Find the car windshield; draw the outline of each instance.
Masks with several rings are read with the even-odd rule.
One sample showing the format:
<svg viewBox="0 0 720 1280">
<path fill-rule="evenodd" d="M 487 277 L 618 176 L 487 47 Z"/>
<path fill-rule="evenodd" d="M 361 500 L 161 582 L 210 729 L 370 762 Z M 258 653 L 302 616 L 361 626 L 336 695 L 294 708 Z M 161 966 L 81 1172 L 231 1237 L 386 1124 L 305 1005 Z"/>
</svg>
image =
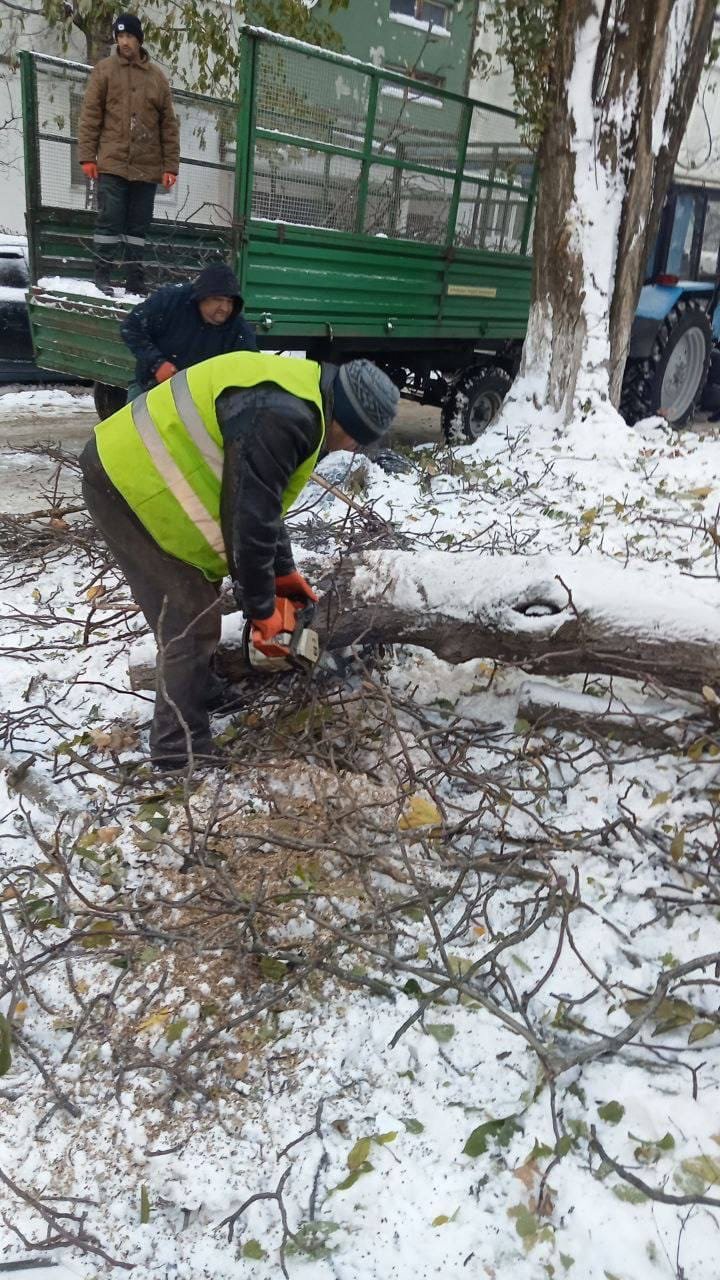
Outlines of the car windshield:
<svg viewBox="0 0 720 1280">
<path fill-rule="evenodd" d="M 28 268 L 24 257 L 20 251 L 0 248 L 0 287 L 6 287 L 23 288 L 28 284 L 29 278 Z"/>
</svg>

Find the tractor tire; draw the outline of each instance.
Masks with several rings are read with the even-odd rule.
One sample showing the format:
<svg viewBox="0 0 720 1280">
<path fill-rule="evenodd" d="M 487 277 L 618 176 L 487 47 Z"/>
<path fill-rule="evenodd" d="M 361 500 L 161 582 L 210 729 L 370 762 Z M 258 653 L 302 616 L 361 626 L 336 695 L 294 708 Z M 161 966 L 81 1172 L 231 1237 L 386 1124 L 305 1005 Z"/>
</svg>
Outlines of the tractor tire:
<svg viewBox="0 0 720 1280">
<path fill-rule="evenodd" d="M 502 367 L 497 365 L 486 365 L 465 370 L 457 380 L 453 382 L 443 403 L 441 420 L 444 437 L 448 444 L 470 443 L 479 438 L 495 418 L 512 383 L 511 375 Z"/>
<path fill-rule="evenodd" d="M 679 301 L 660 326 L 650 356 L 644 359 L 628 361 L 620 401 L 620 413 L 630 425 L 645 417 L 661 413 L 671 426 L 679 429 L 691 419 L 705 387 L 709 367 L 712 342 L 712 326 L 708 314 L 698 302 L 686 298 Z"/>
<path fill-rule="evenodd" d="M 96 381 L 93 386 L 93 396 L 96 412 L 101 421 L 107 419 L 125 405 L 127 401 L 127 391 L 122 388 Z"/>
</svg>

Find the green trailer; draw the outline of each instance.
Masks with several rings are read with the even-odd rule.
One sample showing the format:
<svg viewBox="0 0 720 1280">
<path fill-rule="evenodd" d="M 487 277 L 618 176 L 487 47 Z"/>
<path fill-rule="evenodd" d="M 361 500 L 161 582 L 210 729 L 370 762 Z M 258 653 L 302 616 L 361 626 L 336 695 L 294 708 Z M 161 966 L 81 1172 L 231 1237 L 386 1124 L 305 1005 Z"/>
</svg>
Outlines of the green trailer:
<svg viewBox="0 0 720 1280">
<path fill-rule="evenodd" d="M 212 259 L 231 262 L 241 281 L 247 315 L 257 326 L 260 346 L 272 350 L 305 350 L 312 358 L 342 360 L 363 354 L 387 368 L 405 395 L 442 406 L 447 437 L 475 436 L 498 406 L 516 369 L 528 318 L 531 278 L 530 242 L 535 182 L 535 159 L 521 142 L 513 113 L 438 89 L 411 77 L 248 26 L 242 34 L 238 103 L 182 92 L 174 94 L 181 128 L 181 176 L 171 194 L 159 190 L 147 253 L 147 275 L 153 284 L 185 280 Z M 94 194 L 77 161 L 77 121 L 90 67 L 26 52 L 22 59 L 28 237 L 31 274 L 30 317 L 38 364 L 95 382 L 98 412 L 104 415 L 122 402 L 133 362 L 118 333 L 131 302 L 99 295 L 92 287 Z"/>
</svg>

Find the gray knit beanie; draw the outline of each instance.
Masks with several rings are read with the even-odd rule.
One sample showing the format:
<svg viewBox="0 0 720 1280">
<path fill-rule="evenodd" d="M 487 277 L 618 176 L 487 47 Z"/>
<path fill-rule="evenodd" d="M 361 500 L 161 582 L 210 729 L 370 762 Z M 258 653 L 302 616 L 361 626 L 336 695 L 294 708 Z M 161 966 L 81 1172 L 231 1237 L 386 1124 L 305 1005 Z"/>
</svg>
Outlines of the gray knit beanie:
<svg viewBox="0 0 720 1280">
<path fill-rule="evenodd" d="M 367 445 L 379 439 L 389 429 L 396 415 L 400 394 L 392 380 L 373 363 L 365 359 L 358 359 L 341 366 L 335 378 L 333 417 L 340 425 L 358 444 Z"/>
</svg>

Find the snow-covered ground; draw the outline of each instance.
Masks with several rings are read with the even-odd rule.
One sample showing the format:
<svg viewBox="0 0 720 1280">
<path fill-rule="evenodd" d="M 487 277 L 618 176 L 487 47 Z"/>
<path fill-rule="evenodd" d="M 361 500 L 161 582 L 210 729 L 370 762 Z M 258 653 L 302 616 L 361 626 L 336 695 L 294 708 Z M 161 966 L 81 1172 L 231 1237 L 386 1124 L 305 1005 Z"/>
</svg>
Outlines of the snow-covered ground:
<svg viewBox="0 0 720 1280">
<path fill-rule="evenodd" d="M 535 727 L 517 716 L 527 674 L 482 658 L 454 666 L 408 645 L 338 683 L 248 685 L 246 710 L 216 725 L 234 763 L 185 785 L 156 778 L 143 763 L 151 697 L 128 689 L 127 650 L 144 628 L 80 512 L 52 528 L 41 520 L 3 525 L 0 789 L 0 902 L 4 946 L 0 1038 L 11 1027 L 10 1065 L 1 1079 L 0 1260 L 36 1256 L 48 1238 L 75 1273 L 91 1278 L 130 1265 L 137 1280 L 256 1277 L 367 1280 L 483 1277 L 520 1280 L 712 1280 L 720 1205 L 718 739 L 713 689 L 692 700 L 628 681 L 576 676 L 549 682 L 559 698 L 571 692 L 658 709 L 687 725 L 676 745 Z M 404 547 L 445 552 L 459 617 L 479 614 L 482 603 L 462 574 L 469 555 L 574 558 L 593 590 L 640 566 L 672 618 L 719 606 L 720 435 L 669 432 L 657 420 L 629 430 L 609 414 L 559 432 L 549 417 L 521 423 L 513 410 L 476 445 L 450 453 L 424 446 L 409 451 L 411 473 L 390 476 L 371 462 L 333 455 L 320 468 L 401 533 Z M 308 488 L 292 525 L 299 561 L 311 576 L 378 537 L 327 493 Z M 618 590 L 607 616 L 641 605 Z"/>
</svg>

